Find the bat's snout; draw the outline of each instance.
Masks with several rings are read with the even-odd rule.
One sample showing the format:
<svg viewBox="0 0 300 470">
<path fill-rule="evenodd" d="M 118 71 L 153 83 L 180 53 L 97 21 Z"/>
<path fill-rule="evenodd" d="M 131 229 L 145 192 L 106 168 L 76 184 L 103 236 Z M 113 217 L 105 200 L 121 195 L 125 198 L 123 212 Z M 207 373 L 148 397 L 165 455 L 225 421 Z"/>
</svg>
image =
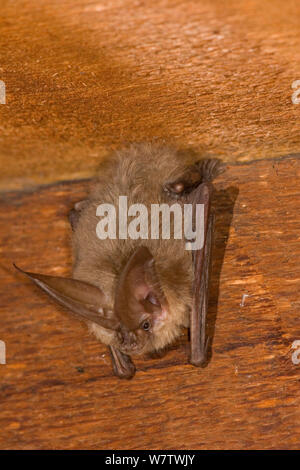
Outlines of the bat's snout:
<svg viewBox="0 0 300 470">
<path fill-rule="evenodd" d="M 123 353 L 128 354 L 140 354 L 144 348 L 145 344 L 143 343 L 146 343 L 140 339 L 134 332 L 126 332 L 118 331 L 119 348 Z"/>
</svg>

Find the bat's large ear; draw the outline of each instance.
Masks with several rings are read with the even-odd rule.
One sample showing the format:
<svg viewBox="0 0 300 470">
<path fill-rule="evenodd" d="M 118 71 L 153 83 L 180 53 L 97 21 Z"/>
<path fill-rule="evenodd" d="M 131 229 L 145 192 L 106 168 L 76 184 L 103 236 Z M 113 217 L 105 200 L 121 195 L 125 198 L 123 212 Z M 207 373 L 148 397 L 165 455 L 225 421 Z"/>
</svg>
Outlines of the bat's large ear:
<svg viewBox="0 0 300 470">
<path fill-rule="evenodd" d="M 161 309 L 165 299 L 160 287 L 156 274 L 154 264 L 154 259 L 148 248 L 142 246 L 137 249 L 129 259 L 120 276 L 116 292 L 115 305 L 115 311 L 117 315 L 128 327 L 133 328 L 137 326 L 136 323 L 144 313 L 158 313 Z"/>
<path fill-rule="evenodd" d="M 105 295 L 100 289 L 88 283 L 74 279 L 69 278 L 49 276 L 36 273 L 26 272 L 21 269 L 14 264 L 14 267 L 29 278 L 44 291 L 58 302 L 67 308 L 80 319 L 96 323 L 105 328 L 112 329 L 117 329 L 119 322 L 115 317 L 113 312 L 105 306 Z"/>
</svg>

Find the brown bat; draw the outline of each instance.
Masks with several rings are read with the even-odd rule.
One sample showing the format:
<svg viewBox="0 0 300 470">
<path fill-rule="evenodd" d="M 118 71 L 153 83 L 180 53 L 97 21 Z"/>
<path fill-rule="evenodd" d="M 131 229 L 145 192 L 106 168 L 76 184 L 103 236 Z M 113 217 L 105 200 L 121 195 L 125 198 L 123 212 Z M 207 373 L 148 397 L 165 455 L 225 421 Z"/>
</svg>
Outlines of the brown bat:
<svg viewBox="0 0 300 470">
<path fill-rule="evenodd" d="M 184 327 L 190 327 L 191 353 L 190 362 L 196 366 L 204 364 L 206 360 L 208 340 L 205 333 L 211 251 L 213 232 L 213 216 L 210 208 L 213 188 L 211 181 L 222 170 L 218 160 L 203 160 L 193 163 L 183 154 L 169 147 L 156 144 L 134 144 L 114 154 L 101 165 L 96 183 L 88 198 L 76 204 L 69 217 L 73 231 L 73 278 L 54 277 L 19 270 L 78 318 L 86 321 L 90 329 L 102 343 L 108 345 L 115 374 L 121 378 L 131 378 L 135 373 L 135 367 L 130 356 L 159 352 L 176 339 Z M 158 238 L 144 237 L 119 238 L 113 231 L 113 236 L 105 239 L 99 239 L 97 228 L 99 221 L 97 209 L 100 204 L 110 204 L 117 208 L 121 196 L 127 196 L 128 207 L 133 204 L 142 204 L 149 210 L 156 204 L 178 205 L 191 204 L 194 212 L 197 204 L 204 204 L 204 215 L 202 222 L 204 229 L 203 246 L 193 251 L 187 250 L 185 237 L 165 239 L 161 235 L 161 229 Z M 163 229 L 162 219 L 158 228 Z"/>
</svg>

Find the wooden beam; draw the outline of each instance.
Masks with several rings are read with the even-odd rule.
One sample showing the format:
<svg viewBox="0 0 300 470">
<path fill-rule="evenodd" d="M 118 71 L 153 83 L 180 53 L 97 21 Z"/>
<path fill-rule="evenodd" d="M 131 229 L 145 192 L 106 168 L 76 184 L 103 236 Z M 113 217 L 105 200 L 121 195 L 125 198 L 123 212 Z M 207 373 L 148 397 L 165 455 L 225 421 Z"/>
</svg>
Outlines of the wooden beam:
<svg viewBox="0 0 300 470">
<path fill-rule="evenodd" d="M 87 177 L 93 174 L 101 158 L 113 148 L 119 147 L 126 142 L 164 138 L 197 151 L 220 155 L 222 159 L 229 161 L 271 157 L 298 152 L 300 147 L 300 105 L 292 104 L 292 83 L 300 77 L 300 3 L 293 0 L 252 1 L 150 0 L 144 2 L 125 0 L 15 0 L 1 3 L 1 25 L 0 44 L 1 52 L 0 79 L 6 83 L 6 104 L 0 104 L 0 190 L 24 189 L 55 181 Z"/>
<path fill-rule="evenodd" d="M 25 269 L 60 275 L 69 274 L 71 269 L 70 236 L 67 214 L 73 204 L 87 194 L 88 182 L 53 185 L 31 193 L 7 193 L 0 205 L 1 288 L 0 323 L 0 339 L 6 342 L 7 365 L 0 365 L 0 448 L 29 449 L 74 449 L 78 448 L 99 449 L 298 449 L 300 436 L 300 401 L 299 380 L 300 366 L 292 362 L 292 343 L 300 339 L 299 302 L 300 280 L 300 210 L 300 157 L 264 160 L 241 165 L 229 165 L 226 173 L 220 176 L 216 183 L 216 237 L 214 250 L 209 315 L 209 331 L 213 338 L 212 355 L 206 369 L 196 368 L 187 363 L 188 343 L 185 334 L 163 359 L 138 360 L 136 377 L 131 381 L 123 382 L 112 375 L 109 357 L 105 348 L 89 335 L 84 325 L 73 320 L 12 268 L 13 261 Z"/>
</svg>

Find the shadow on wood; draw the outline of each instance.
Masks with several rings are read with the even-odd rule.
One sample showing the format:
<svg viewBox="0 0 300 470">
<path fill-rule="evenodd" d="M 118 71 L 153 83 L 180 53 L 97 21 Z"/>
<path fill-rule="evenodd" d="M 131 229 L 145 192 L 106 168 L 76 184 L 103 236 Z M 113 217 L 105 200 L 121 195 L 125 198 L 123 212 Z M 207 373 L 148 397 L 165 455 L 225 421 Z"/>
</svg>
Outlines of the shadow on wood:
<svg viewBox="0 0 300 470">
<path fill-rule="evenodd" d="M 215 326 L 217 319 L 220 283 L 221 272 L 224 260 L 226 247 L 227 246 L 234 209 L 234 207 L 239 191 L 237 187 L 229 187 L 227 189 L 216 191 L 214 199 L 215 225 L 215 241 L 212 256 L 212 265 L 210 287 L 209 306 L 207 322 L 207 334 L 210 339 L 208 354 L 208 364 L 212 358 L 213 350 L 213 343 L 215 330 Z"/>
</svg>

